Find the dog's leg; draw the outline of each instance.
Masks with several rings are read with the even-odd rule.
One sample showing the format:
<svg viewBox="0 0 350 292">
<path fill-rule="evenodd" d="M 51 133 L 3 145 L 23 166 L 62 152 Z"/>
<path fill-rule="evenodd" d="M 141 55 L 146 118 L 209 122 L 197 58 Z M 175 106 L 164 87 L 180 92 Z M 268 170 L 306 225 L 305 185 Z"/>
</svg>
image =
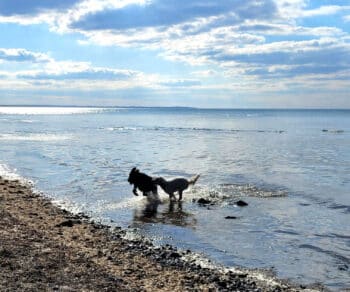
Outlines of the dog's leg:
<svg viewBox="0 0 350 292">
<path fill-rule="evenodd" d="M 179 195 L 179 199 L 177 200 L 181 201 L 182 199 L 182 195 L 183 191 L 181 190 L 178 191 Z"/>
<path fill-rule="evenodd" d="M 147 196 L 148 194 L 145 192 L 143 192 L 143 196 Z"/>
<path fill-rule="evenodd" d="M 174 194 L 175 193 L 171 193 L 169 194 L 171 202 L 172 200 L 176 200 L 176 198 Z"/>
<path fill-rule="evenodd" d="M 134 195 L 137 196 L 138 196 L 137 189 L 138 188 L 134 187 L 133 192 Z"/>
<path fill-rule="evenodd" d="M 157 190 L 154 191 L 156 192 L 152 192 L 157 203 L 160 204 L 161 202 L 159 195 Z"/>
<path fill-rule="evenodd" d="M 147 194 L 147 198 L 148 202 L 151 202 L 159 204 L 161 203 L 161 201 L 157 192 L 149 191 Z"/>
</svg>

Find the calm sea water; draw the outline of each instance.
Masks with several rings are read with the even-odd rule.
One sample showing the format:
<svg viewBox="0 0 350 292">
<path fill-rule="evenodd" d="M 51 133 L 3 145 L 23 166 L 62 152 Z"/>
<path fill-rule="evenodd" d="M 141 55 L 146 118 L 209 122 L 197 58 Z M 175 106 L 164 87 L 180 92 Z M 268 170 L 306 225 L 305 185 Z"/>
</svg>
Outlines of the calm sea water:
<svg viewBox="0 0 350 292">
<path fill-rule="evenodd" d="M 281 277 L 304 283 L 319 282 L 333 289 L 350 288 L 350 111 L 344 110 L 215 110 L 172 108 L 88 108 L 0 107 L 0 174 L 16 173 L 35 182 L 35 187 L 75 211 L 83 211 L 103 222 L 113 222 L 124 227 L 130 226 L 161 244 L 168 243 L 199 252 L 224 265 L 272 269 Z M 200 173 L 201 177 L 196 185 L 185 193 L 182 204 L 169 202 L 167 196 L 161 192 L 162 204 L 150 211 L 148 200 L 142 197 L 134 197 L 127 179 L 129 171 L 134 165 L 150 175 L 170 178 L 179 176 L 188 177 Z M 208 207 L 200 206 L 194 201 L 202 196 L 216 203 Z M 240 198 L 250 204 L 242 209 L 233 204 Z M 232 220 L 224 219 L 227 216 L 237 216 Z"/>
</svg>

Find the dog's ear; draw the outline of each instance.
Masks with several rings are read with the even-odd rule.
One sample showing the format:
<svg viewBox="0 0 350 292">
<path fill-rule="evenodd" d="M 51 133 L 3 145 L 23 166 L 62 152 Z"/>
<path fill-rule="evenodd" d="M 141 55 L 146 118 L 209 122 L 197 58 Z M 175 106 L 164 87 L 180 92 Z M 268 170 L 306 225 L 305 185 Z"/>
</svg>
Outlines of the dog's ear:
<svg viewBox="0 0 350 292">
<path fill-rule="evenodd" d="M 139 173 L 139 169 L 135 168 L 135 172 L 138 173 Z"/>
<path fill-rule="evenodd" d="M 135 166 L 133 169 L 132 167 L 131 173 L 134 173 L 137 169 Z"/>
</svg>

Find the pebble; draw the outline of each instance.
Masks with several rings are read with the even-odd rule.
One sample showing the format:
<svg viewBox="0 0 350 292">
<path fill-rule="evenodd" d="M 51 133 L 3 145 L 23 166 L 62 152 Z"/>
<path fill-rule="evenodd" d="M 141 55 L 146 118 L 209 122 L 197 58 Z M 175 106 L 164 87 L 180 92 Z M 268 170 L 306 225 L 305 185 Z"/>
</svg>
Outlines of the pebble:
<svg viewBox="0 0 350 292">
<path fill-rule="evenodd" d="M 56 227 L 73 227 L 74 224 L 80 224 L 82 223 L 81 220 L 73 220 L 69 219 L 69 220 L 64 221 L 56 225 Z"/>
<path fill-rule="evenodd" d="M 236 219 L 239 217 L 233 216 L 226 216 L 225 219 Z"/>
<path fill-rule="evenodd" d="M 240 200 L 236 202 L 236 205 L 241 207 L 248 206 L 248 203 L 244 202 L 246 201 Z"/>
<path fill-rule="evenodd" d="M 198 199 L 197 203 L 201 205 L 204 205 L 209 204 L 212 202 L 210 200 L 203 198 L 199 198 L 201 199 Z"/>
</svg>

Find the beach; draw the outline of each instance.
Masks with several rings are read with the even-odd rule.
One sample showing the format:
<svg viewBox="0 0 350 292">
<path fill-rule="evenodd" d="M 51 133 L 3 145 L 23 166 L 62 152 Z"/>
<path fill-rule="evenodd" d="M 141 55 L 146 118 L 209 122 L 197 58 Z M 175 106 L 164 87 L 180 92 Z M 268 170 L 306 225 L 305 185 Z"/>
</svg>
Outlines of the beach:
<svg viewBox="0 0 350 292">
<path fill-rule="evenodd" d="M 259 279 L 253 272 L 238 270 L 236 272 L 219 269 L 206 268 L 182 259 L 185 254 L 191 253 L 191 251 L 180 251 L 171 246 L 157 247 L 141 240 L 128 240 L 123 238 L 123 230 L 116 228 L 112 231 L 108 227 L 93 222 L 83 214 L 73 214 L 56 206 L 46 197 L 33 191 L 30 185 L 23 184 L 17 180 L 0 179 L 0 291 L 7 291 L 236 291 L 290 291 L 309 290 L 304 286 L 294 286 L 274 278 Z"/>
</svg>

